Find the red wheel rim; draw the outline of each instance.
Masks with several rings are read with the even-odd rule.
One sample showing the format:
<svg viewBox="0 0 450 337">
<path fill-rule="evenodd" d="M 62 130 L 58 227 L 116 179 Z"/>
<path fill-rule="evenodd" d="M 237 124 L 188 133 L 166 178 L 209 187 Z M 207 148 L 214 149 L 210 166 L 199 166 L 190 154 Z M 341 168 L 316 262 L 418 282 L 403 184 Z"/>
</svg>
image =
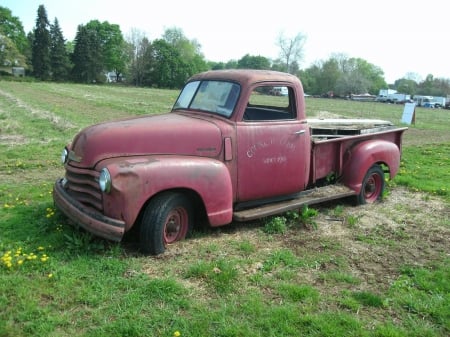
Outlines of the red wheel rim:
<svg viewBox="0 0 450 337">
<path fill-rule="evenodd" d="M 185 208 L 180 207 L 172 210 L 168 215 L 166 222 L 164 226 L 164 241 L 166 244 L 170 244 L 182 239 L 186 236 L 188 227 L 188 214 Z"/>
<path fill-rule="evenodd" d="M 375 202 L 379 197 L 381 193 L 382 183 L 382 178 L 381 176 L 375 173 L 368 177 L 368 178 L 365 185 L 364 186 L 364 197 L 366 201 L 366 202 L 371 203 Z"/>
</svg>

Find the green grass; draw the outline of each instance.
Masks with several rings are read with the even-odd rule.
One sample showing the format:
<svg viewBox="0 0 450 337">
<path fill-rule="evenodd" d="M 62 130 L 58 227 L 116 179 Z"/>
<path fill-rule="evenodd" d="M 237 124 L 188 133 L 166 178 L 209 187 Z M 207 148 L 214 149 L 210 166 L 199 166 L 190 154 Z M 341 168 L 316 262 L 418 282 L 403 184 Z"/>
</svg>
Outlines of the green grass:
<svg viewBox="0 0 450 337">
<path fill-rule="evenodd" d="M 398 223 L 388 228 L 384 223 L 369 223 L 364 215 L 355 215 L 355 209 L 347 203 L 322 207 L 326 210 L 291 212 L 275 219 L 200 232 L 160 257 L 146 257 L 139 254 L 132 242 L 111 243 L 76 230 L 54 209 L 51 193 L 53 182 L 64 173 L 58 159 L 62 148 L 81 129 L 91 124 L 115 118 L 170 111 L 178 91 L 106 86 L 0 81 L 0 308 L 0 337 L 44 336 L 173 336 L 176 330 L 183 336 L 369 336 L 377 337 L 446 336 L 450 333 L 450 275 L 448 255 L 448 210 L 430 229 L 419 214 L 407 215 L 409 204 L 397 210 Z M 407 186 L 411 193 L 422 192 L 430 200 L 440 199 L 449 207 L 450 140 L 445 137 L 450 124 L 450 111 L 421 109 L 411 131 L 434 136 L 429 139 L 425 137 L 419 146 L 407 144 L 416 138 L 406 135 L 400 174 L 389 187 Z M 308 112 L 311 117 L 323 111 L 340 116 L 382 118 L 397 122 L 401 117 L 401 106 L 322 99 L 307 99 Z M 343 228 L 352 234 L 334 235 L 335 226 L 325 235 L 325 217 L 342 220 Z"/>
<path fill-rule="evenodd" d="M 441 196 L 450 202 L 450 143 L 434 145 L 426 145 L 414 147 L 408 147 L 404 148 L 401 164 L 400 172 L 395 181 L 395 183 L 407 186 L 413 190 L 425 191 L 431 194 Z"/>
</svg>

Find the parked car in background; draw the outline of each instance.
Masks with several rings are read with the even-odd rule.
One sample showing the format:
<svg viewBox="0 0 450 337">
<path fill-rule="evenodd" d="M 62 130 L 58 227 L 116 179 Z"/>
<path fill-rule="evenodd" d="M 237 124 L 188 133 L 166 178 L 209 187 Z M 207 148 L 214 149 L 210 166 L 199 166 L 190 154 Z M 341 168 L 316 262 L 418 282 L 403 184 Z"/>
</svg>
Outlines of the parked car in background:
<svg viewBox="0 0 450 337">
<path fill-rule="evenodd" d="M 270 96 L 271 95 L 278 96 L 288 96 L 288 88 L 286 87 L 272 87 L 274 88 L 269 91 Z"/>
</svg>

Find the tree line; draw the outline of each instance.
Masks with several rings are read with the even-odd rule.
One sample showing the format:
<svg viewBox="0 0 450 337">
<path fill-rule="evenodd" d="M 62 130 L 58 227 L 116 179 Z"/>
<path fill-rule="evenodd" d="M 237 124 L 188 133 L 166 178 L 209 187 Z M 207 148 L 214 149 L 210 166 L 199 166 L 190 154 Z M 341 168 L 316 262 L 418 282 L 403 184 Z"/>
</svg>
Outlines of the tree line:
<svg viewBox="0 0 450 337">
<path fill-rule="evenodd" d="M 207 61 L 201 51 L 201 44 L 196 40 L 188 39 L 180 28 L 173 27 L 165 30 L 161 38 L 151 41 L 139 30 L 133 29 L 125 39 L 118 25 L 94 20 L 78 26 L 74 41 L 66 41 L 56 17 L 50 24 L 44 5 L 39 5 L 34 29 L 26 35 L 19 19 L 13 16 L 9 9 L 0 6 L 0 74 L 7 75 L 12 67 L 23 67 L 29 75 L 39 80 L 64 82 L 71 81 L 81 83 L 103 83 L 107 81 L 122 82 L 137 86 L 165 88 L 180 88 L 191 75 L 205 70 L 239 68 L 276 70 L 292 73 L 301 78 L 305 91 L 310 94 L 326 96 L 330 94 L 341 96 L 352 94 L 370 93 L 376 95 L 380 89 L 390 88 L 411 95 L 417 94 L 437 96 L 445 96 L 450 94 L 450 79 L 435 78 L 430 73 L 425 80 L 419 80 L 415 74 L 409 74 L 389 85 L 385 82 L 383 69 L 360 58 L 353 58 L 343 54 L 333 54 L 326 60 L 318 61 L 306 69 L 300 69 L 304 48 L 305 36 L 300 33 L 292 38 L 280 34 L 276 43 L 279 48 L 280 57 L 274 60 L 261 56 L 244 55 L 241 59 L 224 62 L 215 62 Z M 106 74 L 113 74 L 112 78 Z"/>
</svg>

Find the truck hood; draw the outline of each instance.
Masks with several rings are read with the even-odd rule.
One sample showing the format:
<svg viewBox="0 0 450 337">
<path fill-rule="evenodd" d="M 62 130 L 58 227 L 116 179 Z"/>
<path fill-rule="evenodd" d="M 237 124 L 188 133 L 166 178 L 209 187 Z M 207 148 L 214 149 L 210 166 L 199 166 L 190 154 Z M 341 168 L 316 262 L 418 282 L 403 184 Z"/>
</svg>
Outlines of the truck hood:
<svg viewBox="0 0 450 337">
<path fill-rule="evenodd" d="M 75 137 L 70 150 L 69 159 L 72 165 L 82 167 L 93 167 L 101 160 L 115 157 L 158 154 L 167 154 L 190 155 L 210 157 L 217 157 L 221 150 L 222 140 L 220 128 L 211 121 L 174 113 L 140 117 L 116 121 L 102 123 L 85 128 Z"/>
</svg>

